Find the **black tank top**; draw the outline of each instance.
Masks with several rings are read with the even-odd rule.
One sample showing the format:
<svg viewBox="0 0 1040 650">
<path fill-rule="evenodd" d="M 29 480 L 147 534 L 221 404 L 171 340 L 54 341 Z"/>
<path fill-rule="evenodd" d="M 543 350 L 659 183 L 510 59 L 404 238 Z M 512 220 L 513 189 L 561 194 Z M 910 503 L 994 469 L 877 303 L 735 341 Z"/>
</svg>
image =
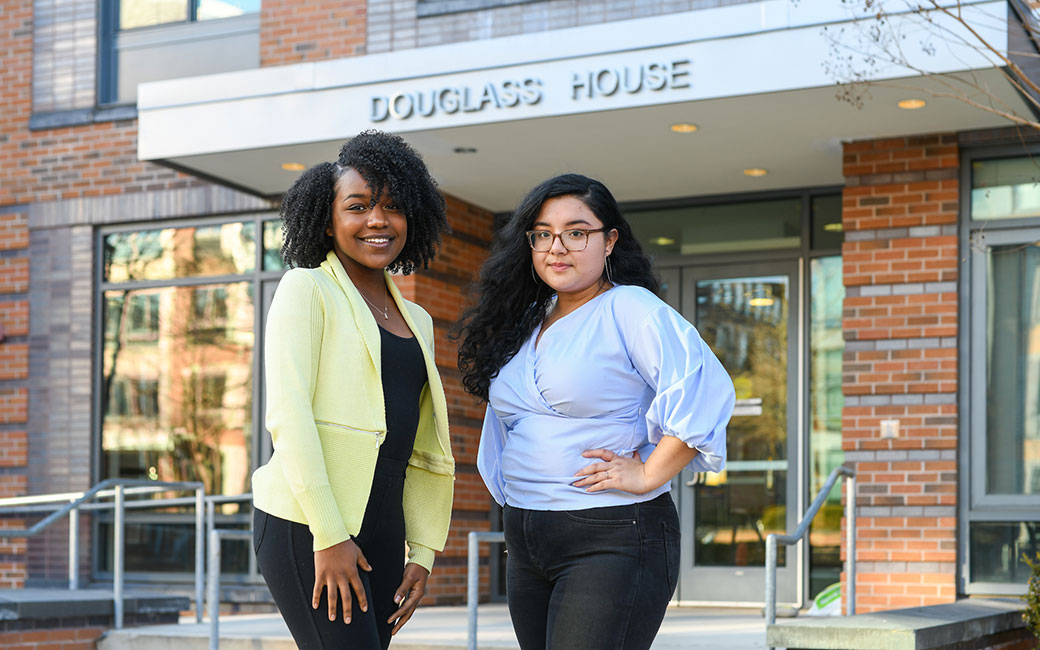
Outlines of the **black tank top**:
<svg viewBox="0 0 1040 650">
<path fill-rule="evenodd" d="M 420 347 L 415 337 L 402 338 L 380 327 L 382 383 L 386 415 L 387 435 L 379 451 L 379 459 L 386 458 L 407 462 L 412 453 L 419 417 L 419 401 L 421 392 L 427 381 L 425 361 Z"/>
</svg>

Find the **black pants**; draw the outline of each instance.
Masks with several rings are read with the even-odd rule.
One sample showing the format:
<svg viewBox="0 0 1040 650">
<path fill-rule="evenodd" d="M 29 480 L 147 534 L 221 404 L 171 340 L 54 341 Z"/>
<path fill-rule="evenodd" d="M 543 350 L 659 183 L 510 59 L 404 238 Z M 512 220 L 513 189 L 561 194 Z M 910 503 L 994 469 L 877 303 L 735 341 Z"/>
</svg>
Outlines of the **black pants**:
<svg viewBox="0 0 1040 650">
<path fill-rule="evenodd" d="M 679 569 L 679 528 L 677 512 L 669 495 L 665 494 L 644 503 L 569 511 L 538 511 L 504 507 L 504 528 L 507 550 L 507 597 L 511 618 L 522 650 L 648 650 L 656 635 L 677 582 Z"/>
<path fill-rule="evenodd" d="M 281 519 L 258 510 L 254 512 L 254 546 L 259 568 L 298 647 L 304 650 L 385 650 L 390 644 L 392 626 L 385 621 L 399 608 L 392 599 L 402 580 L 405 561 L 404 541 L 403 492 L 405 462 L 380 457 L 360 531 L 355 540 L 372 567 L 372 572 L 359 571 L 368 600 L 368 612 L 361 612 L 356 597 L 352 595 L 351 624 L 343 624 L 341 608 L 334 621 L 329 621 L 327 593 L 323 592 L 318 610 L 311 607 L 314 582 L 313 538 L 306 525 Z"/>
</svg>

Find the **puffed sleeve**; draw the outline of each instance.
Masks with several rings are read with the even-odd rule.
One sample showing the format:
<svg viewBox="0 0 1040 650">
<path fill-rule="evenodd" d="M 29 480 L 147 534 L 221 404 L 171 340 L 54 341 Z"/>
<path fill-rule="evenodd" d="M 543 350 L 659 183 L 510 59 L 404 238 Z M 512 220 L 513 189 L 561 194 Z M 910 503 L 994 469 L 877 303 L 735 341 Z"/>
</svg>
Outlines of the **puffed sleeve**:
<svg viewBox="0 0 1040 650">
<path fill-rule="evenodd" d="M 492 496 L 500 506 L 505 504 L 504 482 L 500 464 L 505 436 L 505 425 L 489 405 L 486 410 L 478 449 L 477 460 L 478 470 L 487 488 Z"/>
<path fill-rule="evenodd" d="M 687 467 L 693 471 L 721 471 L 726 464 L 726 426 L 732 414 L 735 398 L 733 383 L 727 372 L 693 325 L 666 304 L 662 303 L 647 315 L 629 340 L 629 354 L 633 364 L 644 380 L 656 393 L 647 410 L 646 417 L 649 442 L 656 444 L 666 435 L 677 437 L 700 452 Z"/>
</svg>

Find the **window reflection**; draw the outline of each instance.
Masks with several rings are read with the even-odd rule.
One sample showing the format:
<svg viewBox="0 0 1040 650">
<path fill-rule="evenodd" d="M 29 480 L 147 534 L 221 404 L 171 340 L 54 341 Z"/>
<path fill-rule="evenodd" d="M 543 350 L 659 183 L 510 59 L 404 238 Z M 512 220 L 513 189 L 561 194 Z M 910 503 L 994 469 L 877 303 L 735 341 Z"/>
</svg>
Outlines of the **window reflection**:
<svg viewBox="0 0 1040 650">
<path fill-rule="evenodd" d="M 842 370 L 844 347 L 842 328 L 842 313 L 844 296 L 842 256 L 811 259 L 810 275 L 811 291 L 810 340 L 810 499 L 814 498 L 832 471 L 844 462 L 841 434 L 841 417 L 844 400 L 842 389 Z M 810 599 L 824 588 L 840 580 L 841 562 L 840 558 L 841 486 L 840 480 L 831 491 L 810 528 Z"/>
<path fill-rule="evenodd" d="M 105 293 L 105 317 L 102 379 L 104 476 L 175 481 L 203 481 L 209 494 L 240 494 L 248 490 L 252 437 L 252 372 L 254 305 L 253 285 L 250 281 L 223 284 L 136 290 L 110 290 Z"/>
<path fill-rule="evenodd" d="M 986 435 L 987 493 L 1013 495 L 1040 494 L 1040 248 L 1034 245 L 991 246 L 988 260 L 987 293 L 988 298 Z"/>
<path fill-rule="evenodd" d="M 119 7 L 119 29 L 129 29 L 173 22 L 182 22 L 188 19 L 188 6 L 186 0 L 120 0 Z"/>
<path fill-rule="evenodd" d="M 727 469 L 720 473 L 702 473 L 695 487 L 695 562 L 702 566 L 760 566 L 764 565 L 765 537 L 770 533 L 783 533 L 786 527 L 787 352 L 788 279 L 785 275 L 712 280 L 697 282 L 697 329 L 733 378 L 737 403 L 727 430 Z M 783 566 L 786 554 L 780 553 L 778 562 Z"/>
<path fill-rule="evenodd" d="M 982 220 L 1035 217 L 1040 216 L 1040 167 L 1035 158 L 1029 157 L 972 162 L 971 215 L 973 219 Z"/>
<path fill-rule="evenodd" d="M 627 213 L 635 235 L 648 252 L 653 255 L 672 254 L 687 255 L 799 247 L 801 240 L 801 198 L 772 200 L 640 211 Z"/>
<path fill-rule="evenodd" d="M 284 262 L 281 256 L 281 249 L 283 242 L 283 234 L 281 228 L 282 222 L 278 220 L 263 221 L 263 270 L 286 270 L 287 266 Z"/>
<path fill-rule="evenodd" d="M 256 227 L 253 222 L 236 222 L 219 225 L 113 233 L 106 236 L 104 242 L 104 280 L 110 283 L 163 280 L 178 278 L 240 274 L 252 272 L 255 266 Z"/>
<path fill-rule="evenodd" d="M 1030 576 L 1030 568 L 1022 559 L 1024 554 L 1033 560 L 1040 549 L 1040 522 L 973 522 L 970 527 L 971 567 L 971 581 L 1025 584 Z"/>
</svg>

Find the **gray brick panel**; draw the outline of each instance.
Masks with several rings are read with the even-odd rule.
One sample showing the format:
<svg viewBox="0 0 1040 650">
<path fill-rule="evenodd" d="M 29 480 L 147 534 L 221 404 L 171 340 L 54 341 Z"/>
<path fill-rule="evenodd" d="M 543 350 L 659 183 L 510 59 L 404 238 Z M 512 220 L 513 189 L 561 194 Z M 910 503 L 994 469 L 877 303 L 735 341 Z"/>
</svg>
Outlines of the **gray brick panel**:
<svg viewBox="0 0 1040 650">
<path fill-rule="evenodd" d="M 908 283 L 906 284 L 884 285 L 875 285 L 878 286 L 886 286 L 891 288 L 891 295 L 913 295 L 927 293 L 925 289 L 925 285 L 921 283 Z"/>
<path fill-rule="evenodd" d="M 876 459 L 876 455 L 874 451 L 846 451 L 844 457 L 846 462 L 871 462 Z"/>
<path fill-rule="evenodd" d="M 849 341 L 845 343 L 845 352 L 870 351 L 880 348 L 877 345 L 883 341 L 866 340 L 860 341 Z"/>
<path fill-rule="evenodd" d="M 861 230 L 857 231 L 849 231 L 844 234 L 844 238 L 846 242 L 861 241 L 868 241 L 877 239 L 877 231 L 871 230 Z"/>
<path fill-rule="evenodd" d="M 908 235 L 911 237 L 933 237 L 941 235 L 941 226 L 918 226 L 916 227 L 912 227 L 908 229 Z"/>
<path fill-rule="evenodd" d="M 860 296 L 887 296 L 893 294 L 893 285 L 871 285 L 869 286 L 860 286 Z"/>
<path fill-rule="evenodd" d="M 921 394 L 904 394 L 900 395 L 892 395 L 892 405 L 919 405 L 924 403 L 924 396 Z"/>
<path fill-rule="evenodd" d="M 92 0 L 33 0 L 33 72 L 32 95 L 34 112 L 46 112 L 95 106 L 97 39 L 96 1 Z"/>
<path fill-rule="evenodd" d="M 373 53 L 547 31 L 572 27 L 748 3 L 758 0 L 545 0 L 530 2 L 509 3 L 502 0 L 475 0 L 463 3 L 426 0 L 420 6 L 413 0 L 369 0 L 369 15 L 377 17 L 367 22 L 367 53 Z M 389 20 L 383 20 L 385 11 L 392 13 Z M 84 1 L 80 0 L 48 0 L 52 2 Z"/>
</svg>

